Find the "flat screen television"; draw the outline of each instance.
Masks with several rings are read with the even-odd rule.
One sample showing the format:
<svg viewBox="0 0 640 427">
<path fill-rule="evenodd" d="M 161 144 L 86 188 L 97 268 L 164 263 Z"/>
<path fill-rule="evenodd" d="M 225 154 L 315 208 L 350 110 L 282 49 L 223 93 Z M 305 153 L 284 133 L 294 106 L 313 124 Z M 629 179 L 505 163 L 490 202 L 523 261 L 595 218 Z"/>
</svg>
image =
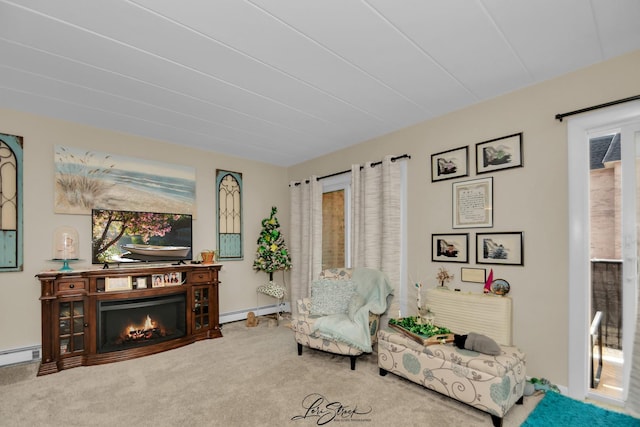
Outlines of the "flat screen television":
<svg viewBox="0 0 640 427">
<path fill-rule="evenodd" d="M 92 263 L 108 265 L 114 263 L 155 262 L 181 262 L 192 259 L 192 216 L 188 214 L 180 214 L 100 209 L 92 209 Z"/>
</svg>

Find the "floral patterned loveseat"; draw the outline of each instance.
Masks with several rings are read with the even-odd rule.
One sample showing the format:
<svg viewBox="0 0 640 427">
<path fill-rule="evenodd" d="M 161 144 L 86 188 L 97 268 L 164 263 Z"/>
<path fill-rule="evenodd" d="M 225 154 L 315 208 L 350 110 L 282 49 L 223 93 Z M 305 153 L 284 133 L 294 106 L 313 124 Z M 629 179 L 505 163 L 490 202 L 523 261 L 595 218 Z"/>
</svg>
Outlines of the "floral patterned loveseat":
<svg viewBox="0 0 640 427">
<path fill-rule="evenodd" d="M 322 314 L 323 310 L 313 312 L 315 300 L 312 287 L 312 297 L 297 300 L 297 314 L 293 315 L 291 323 L 297 345 L 298 355 L 302 355 L 303 346 L 336 354 L 350 356 L 351 369 L 355 370 L 356 357 L 363 353 L 372 351 L 371 346 L 376 342 L 380 316 L 386 309 L 386 297 L 392 292 L 385 275 L 377 270 L 367 269 L 356 269 L 337 268 L 325 270 L 320 273 L 319 281 L 324 282 L 329 286 L 335 285 L 329 293 L 332 300 L 328 302 L 330 314 Z M 355 344 L 344 338 L 317 328 L 318 324 L 330 317 L 335 323 L 355 327 L 358 321 L 363 330 L 361 334 L 368 334 L 368 344 Z M 353 290 L 349 291 L 347 284 L 362 277 L 375 277 L 378 284 L 355 284 Z"/>
</svg>

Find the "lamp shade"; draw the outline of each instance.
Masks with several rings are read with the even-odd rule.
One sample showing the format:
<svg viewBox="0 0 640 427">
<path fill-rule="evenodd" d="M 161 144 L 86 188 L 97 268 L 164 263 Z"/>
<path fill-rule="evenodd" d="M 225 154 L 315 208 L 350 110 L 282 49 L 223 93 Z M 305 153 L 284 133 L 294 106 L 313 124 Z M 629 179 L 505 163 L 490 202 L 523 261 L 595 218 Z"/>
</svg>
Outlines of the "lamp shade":
<svg viewBox="0 0 640 427">
<path fill-rule="evenodd" d="M 79 258 L 79 242 L 78 233 L 75 228 L 68 226 L 63 226 L 56 228 L 53 238 L 53 259 L 60 260 L 74 260 Z"/>
</svg>

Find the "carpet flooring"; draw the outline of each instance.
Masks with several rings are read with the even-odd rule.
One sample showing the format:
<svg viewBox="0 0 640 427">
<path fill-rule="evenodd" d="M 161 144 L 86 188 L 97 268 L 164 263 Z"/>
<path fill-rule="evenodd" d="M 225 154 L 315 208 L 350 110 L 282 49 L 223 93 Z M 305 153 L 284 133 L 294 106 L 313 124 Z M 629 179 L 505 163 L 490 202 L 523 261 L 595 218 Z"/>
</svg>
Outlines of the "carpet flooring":
<svg viewBox="0 0 640 427">
<path fill-rule="evenodd" d="M 195 425 L 218 426 L 312 426 L 351 422 L 369 426 L 492 426 L 491 417 L 485 413 L 430 391 L 394 375 L 380 376 L 375 353 L 358 358 L 355 372 L 350 370 L 349 358 L 304 348 L 302 356 L 298 356 L 293 335 L 285 319 L 278 327 L 262 319 L 257 327 L 248 329 L 243 321 L 223 325 L 223 338 L 200 341 L 184 347 L 136 359 L 103 365 L 79 367 L 40 377 L 35 376 L 39 365 L 32 363 L 0 368 L 0 426 L 188 426 Z M 540 400 L 541 396 L 526 397 L 524 405 L 515 405 L 504 418 L 504 427 L 520 426 Z"/>
</svg>

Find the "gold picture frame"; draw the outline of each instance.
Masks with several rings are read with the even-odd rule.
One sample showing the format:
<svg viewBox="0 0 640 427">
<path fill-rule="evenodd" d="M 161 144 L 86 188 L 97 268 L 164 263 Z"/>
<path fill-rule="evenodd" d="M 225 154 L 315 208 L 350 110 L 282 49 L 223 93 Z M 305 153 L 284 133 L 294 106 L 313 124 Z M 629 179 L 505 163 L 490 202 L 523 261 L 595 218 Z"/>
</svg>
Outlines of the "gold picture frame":
<svg viewBox="0 0 640 427">
<path fill-rule="evenodd" d="M 461 267 L 461 279 L 463 282 L 480 283 L 484 284 L 486 281 L 486 269 L 482 268 L 473 268 Z"/>
<path fill-rule="evenodd" d="M 125 277 L 109 277 L 105 278 L 105 292 L 115 291 L 132 290 L 132 279 L 130 275 Z"/>
</svg>

